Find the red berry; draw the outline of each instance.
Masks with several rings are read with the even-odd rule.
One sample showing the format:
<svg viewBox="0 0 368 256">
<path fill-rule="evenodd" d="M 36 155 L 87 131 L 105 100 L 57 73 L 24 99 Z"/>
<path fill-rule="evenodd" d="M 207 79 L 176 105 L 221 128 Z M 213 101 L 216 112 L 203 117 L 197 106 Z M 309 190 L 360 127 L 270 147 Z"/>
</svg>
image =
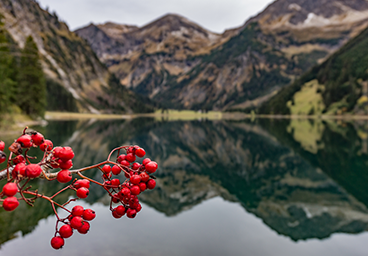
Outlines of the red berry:
<svg viewBox="0 0 368 256">
<path fill-rule="evenodd" d="M 90 224 L 86 221 L 84 221 L 83 225 L 81 225 L 83 226 L 77 229 L 79 233 L 84 234 L 85 234 L 89 231 L 90 227 Z"/>
<path fill-rule="evenodd" d="M 152 161 L 150 162 L 145 165 L 146 171 L 150 173 L 154 173 L 157 169 L 158 168 L 158 164 L 156 162 Z"/>
<path fill-rule="evenodd" d="M 145 158 L 142 163 L 144 165 L 145 165 L 150 162 L 151 162 L 151 159 L 147 158 Z"/>
<path fill-rule="evenodd" d="M 118 163 L 122 163 L 120 162 L 126 159 L 126 155 L 124 154 L 122 154 L 118 156 L 117 161 Z"/>
<path fill-rule="evenodd" d="M 41 151 L 51 151 L 53 147 L 53 145 L 52 141 L 46 139 L 39 147 Z"/>
<path fill-rule="evenodd" d="M 96 213 L 91 209 L 85 209 L 82 217 L 84 218 L 82 219 L 89 221 L 93 220 L 96 216 Z"/>
<path fill-rule="evenodd" d="M 134 151 L 134 146 L 133 148 L 132 146 L 128 148 L 126 152 L 127 152 L 127 154 L 135 152 Z"/>
<path fill-rule="evenodd" d="M 109 165 L 105 165 L 102 167 L 102 171 L 105 173 L 110 173 L 111 171 L 111 166 Z"/>
<path fill-rule="evenodd" d="M 72 236 L 73 235 L 73 231 L 72 227 L 68 224 L 63 225 L 59 230 L 59 233 L 62 238 L 68 238 Z"/>
<path fill-rule="evenodd" d="M 111 179 L 112 175 L 111 171 L 110 173 L 106 173 L 101 176 L 105 179 Z"/>
<path fill-rule="evenodd" d="M 136 208 L 135 206 L 136 211 L 139 212 L 140 212 L 142 208 L 141 204 L 138 204 Z"/>
<path fill-rule="evenodd" d="M 42 170 L 41 166 L 40 166 L 36 164 L 30 164 L 26 166 L 25 171 L 25 176 L 31 178 L 35 178 L 39 176 L 42 172 Z"/>
<path fill-rule="evenodd" d="M 18 188 L 16 184 L 14 183 L 8 183 L 4 185 L 2 192 L 3 192 L 5 196 L 11 197 L 15 195 L 18 191 Z"/>
<path fill-rule="evenodd" d="M 126 157 L 126 160 L 129 162 L 134 162 L 136 159 L 135 155 L 132 153 L 128 153 Z"/>
<path fill-rule="evenodd" d="M 118 214 L 118 213 L 115 208 L 114 210 L 113 208 L 112 213 L 113 217 L 117 219 L 122 217 L 122 215 Z"/>
<path fill-rule="evenodd" d="M 51 246 L 55 249 L 59 249 L 63 247 L 64 245 L 64 239 L 60 236 L 55 236 L 57 237 L 53 237 L 51 240 Z"/>
<path fill-rule="evenodd" d="M 120 163 L 121 165 L 126 166 L 130 166 L 130 162 L 129 162 L 126 160 L 122 160 Z"/>
<path fill-rule="evenodd" d="M 119 206 L 115 208 L 115 210 L 119 215 L 123 216 L 125 213 L 125 207 L 121 205 L 119 205 Z"/>
<path fill-rule="evenodd" d="M 140 184 L 139 182 L 139 187 L 141 192 L 145 191 L 147 187 L 146 183 L 142 182 Z"/>
<path fill-rule="evenodd" d="M 129 197 L 131 194 L 131 193 L 130 189 L 125 187 L 126 188 L 124 188 L 120 191 L 122 195 L 123 194 L 125 197 Z"/>
<path fill-rule="evenodd" d="M 4 151 L 5 147 L 5 143 L 2 141 L 0 141 L 0 151 Z"/>
<path fill-rule="evenodd" d="M 77 189 L 76 193 L 77 197 L 81 198 L 84 199 L 82 198 L 87 198 L 89 194 L 89 189 L 85 188 L 86 187 L 82 187 L 78 189 Z"/>
<path fill-rule="evenodd" d="M 26 134 L 21 136 L 17 139 L 16 143 L 17 141 L 21 146 L 23 148 L 30 148 L 32 145 L 32 137 L 29 135 Z"/>
<path fill-rule="evenodd" d="M 147 183 L 147 188 L 150 189 L 154 189 L 156 185 L 156 181 L 154 179 L 150 179 Z"/>
<path fill-rule="evenodd" d="M 141 181 L 143 182 L 147 182 L 148 181 L 150 177 L 146 172 L 141 172 L 143 173 L 139 174 L 141 177 Z"/>
<path fill-rule="evenodd" d="M 135 150 L 135 154 L 139 157 L 140 157 L 140 158 L 145 156 L 146 153 L 144 149 L 142 148 L 138 148 Z"/>
<path fill-rule="evenodd" d="M 70 169 L 73 165 L 72 160 L 67 160 L 65 161 L 61 159 L 57 160 L 57 162 L 59 166 L 59 168 L 64 169 Z"/>
<path fill-rule="evenodd" d="M 15 178 L 18 174 L 21 174 L 23 177 L 25 173 L 26 164 L 24 163 L 20 163 L 18 164 L 14 167 L 14 168 L 12 172 L 12 176 Z"/>
<path fill-rule="evenodd" d="M 111 185 L 114 186 L 119 186 L 120 184 L 120 180 L 118 179 L 112 179 L 111 181 Z"/>
<path fill-rule="evenodd" d="M 84 213 L 84 208 L 82 206 L 78 205 L 77 205 L 73 207 L 72 210 L 72 215 L 75 216 L 82 216 Z"/>
<path fill-rule="evenodd" d="M 132 166 L 133 171 L 134 170 L 138 170 L 141 165 L 139 163 L 135 162 L 134 162 Z"/>
<path fill-rule="evenodd" d="M 141 179 L 141 176 L 136 174 L 134 176 L 133 174 L 130 178 L 130 181 L 131 183 L 136 185 L 140 183 Z"/>
<path fill-rule="evenodd" d="M 135 209 L 128 208 L 126 212 L 127 217 L 130 218 L 134 218 L 136 216 L 137 212 Z"/>
<path fill-rule="evenodd" d="M 82 187 L 89 188 L 90 186 L 90 181 L 86 179 L 82 179 L 78 180 L 73 184 L 76 189 L 78 189 Z"/>
<path fill-rule="evenodd" d="M 114 165 L 111 169 L 112 173 L 115 175 L 117 175 L 121 173 L 121 169 L 118 165 Z"/>
<path fill-rule="evenodd" d="M 63 147 L 58 153 L 58 157 L 63 160 L 66 161 L 70 160 L 74 158 L 74 153 L 72 149 L 73 148 L 66 146 L 68 147 Z"/>
<path fill-rule="evenodd" d="M 59 158 L 60 154 L 60 153 L 63 149 L 63 147 L 57 146 L 59 147 L 55 147 L 52 151 L 55 158 Z"/>
<path fill-rule="evenodd" d="M 44 141 L 44 136 L 40 133 L 36 132 L 38 133 L 36 133 L 32 135 L 31 136 L 33 142 L 36 146 L 40 146 Z"/>
<path fill-rule="evenodd" d="M 132 187 L 131 190 L 131 194 L 136 195 L 140 194 L 141 190 L 140 192 L 140 187 L 136 185 Z"/>
<path fill-rule="evenodd" d="M 17 156 L 12 160 L 14 165 L 21 163 L 26 163 L 26 160 L 23 155 L 19 155 Z"/>
<path fill-rule="evenodd" d="M 16 209 L 19 205 L 19 202 L 16 197 L 7 197 L 3 202 L 3 206 L 4 210 L 8 211 L 12 211 Z"/>
<path fill-rule="evenodd" d="M 62 171 L 58 172 L 57 176 L 57 180 L 61 183 L 67 183 L 71 181 L 72 179 L 72 175 L 70 171 L 68 170 L 60 170 Z"/>
<path fill-rule="evenodd" d="M 82 218 L 83 217 L 78 216 L 74 216 L 70 221 L 70 226 L 75 229 L 79 229 L 81 226 L 82 228 L 82 226 L 84 222 Z"/>
</svg>

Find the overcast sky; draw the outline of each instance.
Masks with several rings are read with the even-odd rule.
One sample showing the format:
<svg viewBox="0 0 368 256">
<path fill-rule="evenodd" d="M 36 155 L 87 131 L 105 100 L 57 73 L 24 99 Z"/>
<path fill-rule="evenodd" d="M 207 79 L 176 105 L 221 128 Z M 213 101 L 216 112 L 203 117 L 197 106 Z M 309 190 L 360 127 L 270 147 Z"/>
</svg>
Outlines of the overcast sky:
<svg viewBox="0 0 368 256">
<path fill-rule="evenodd" d="M 58 15 L 60 19 L 66 22 L 71 30 L 82 27 L 91 23 L 103 23 L 107 21 L 112 21 L 118 23 L 142 26 L 168 13 L 175 13 L 181 15 L 211 31 L 221 33 L 226 29 L 237 27 L 243 24 L 248 18 L 257 14 L 274 0 L 37 0 L 43 8 L 48 7 L 50 12 L 55 11 Z"/>
</svg>

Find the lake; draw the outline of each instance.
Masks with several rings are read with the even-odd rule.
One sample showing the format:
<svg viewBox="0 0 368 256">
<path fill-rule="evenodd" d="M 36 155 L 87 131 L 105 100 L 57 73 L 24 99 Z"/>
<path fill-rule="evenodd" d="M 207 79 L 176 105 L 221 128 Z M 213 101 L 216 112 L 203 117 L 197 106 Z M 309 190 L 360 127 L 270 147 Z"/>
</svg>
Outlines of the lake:
<svg viewBox="0 0 368 256">
<path fill-rule="evenodd" d="M 368 255 L 368 227 L 368 121 L 298 120 L 276 120 L 268 119 L 246 120 L 204 120 L 180 121 L 156 120 L 152 118 L 140 118 L 129 120 L 50 121 L 46 127 L 33 127 L 41 132 L 56 145 L 71 146 L 76 154 L 73 162 L 75 169 L 103 161 L 111 149 L 121 145 L 139 145 L 145 149 L 148 157 L 158 162 L 159 170 L 154 174 L 157 178 L 157 188 L 139 195 L 143 210 L 133 219 L 114 219 L 109 209 L 109 199 L 103 189 L 93 185 L 88 199 L 77 203 L 96 211 L 97 217 L 91 223 L 91 229 L 87 235 L 74 234 L 71 238 L 66 239 L 64 249 L 56 251 L 51 248 L 50 240 L 54 234 L 56 219 L 48 202 L 39 200 L 33 208 L 22 204 L 13 212 L 0 211 L 0 255 L 97 255 L 284 255 Z M 46 194 L 52 194 L 63 186 L 54 182 L 40 181 L 32 184 Z M 98 171 L 90 170 L 85 175 L 99 179 Z M 60 196 L 61 202 L 74 194 L 68 192 Z"/>
</svg>

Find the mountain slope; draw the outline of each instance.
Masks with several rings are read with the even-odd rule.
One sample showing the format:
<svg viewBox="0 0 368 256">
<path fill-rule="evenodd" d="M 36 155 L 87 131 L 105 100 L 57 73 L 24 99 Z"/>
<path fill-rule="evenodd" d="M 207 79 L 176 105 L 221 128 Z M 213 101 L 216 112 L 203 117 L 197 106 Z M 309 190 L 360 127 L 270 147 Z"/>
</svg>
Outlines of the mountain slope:
<svg viewBox="0 0 368 256">
<path fill-rule="evenodd" d="M 76 105 L 77 110 L 98 113 L 102 111 L 112 112 L 121 111 L 130 112 L 138 110 L 133 108 L 129 105 L 141 105 L 140 100 L 127 90 L 111 82 L 113 79 L 103 64 L 98 59 L 87 43 L 82 39 L 70 31 L 65 23 L 61 22 L 55 14 L 51 14 L 44 10 L 42 10 L 36 1 L 20 0 L 4 0 L 0 2 L 0 11 L 3 16 L 4 27 L 9 33 L 15 42 L 22 48 L 27 37 L 31 36 L 37 45 L 41 58 L 43 70 L 47 77 L 48 84 L 48 96 L 54 104 L 57 98 L 76 103 L 69 106 Z M 53 110 L 58 110 L 58 106 L 62 105 L 62 101 L 50 107 Z M 123 96 L 119 96 L 116 92 L 117 90 L 121 91 Z M 139 107 L 137 108 L 148 109 L 145 107 Z"/>
<path fill-rule="evenodd" d="M 351 112 L 359 114 L 364 114 L 368 113 L 368 43 L 368 29 L 365 29 L 362 33 L 350 41 L 338 51 L 320 65 L 315 67 L 292 84 L 284 88 L 268 102 L 263 105 L 260 109 L 260 113 L 287 114 L 341 114 L 345 112 Z M 314 99 L 314 101 L 308 100 L 308 97 Z"/>
<path fill-rule="evenodd" d="M 278 90 L 338 49 L 350 39 L 360 33 L 368 24 L 368 3 L 364 0 L 337 0 L 329 1 L 309 0 L 277 0 L 271 4 L 262 12 L 245 23 L 242 27 L 217 35 L 207 31 L 179 16 L 167 15 L 141 28 L 113 24 L 91 25 L 76 32 L 90 43 L 99 57 L 122 82 L 122 83 L 136 92 L 147 96 L 170 107 L 193 109 L 244 109 L 265 101 Z"/>
</svg>

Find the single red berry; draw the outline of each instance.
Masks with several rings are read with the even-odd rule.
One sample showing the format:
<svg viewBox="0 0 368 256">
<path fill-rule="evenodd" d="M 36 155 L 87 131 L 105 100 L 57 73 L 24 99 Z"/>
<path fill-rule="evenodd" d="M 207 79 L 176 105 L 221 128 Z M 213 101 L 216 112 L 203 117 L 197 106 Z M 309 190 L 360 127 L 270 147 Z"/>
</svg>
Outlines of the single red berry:
<svg viewBox="0 0 368 256">
<path fill-rule="evenodd" d="M 73 207 L 72 210 L 72 215 L 75 216 L 82 216 L 84 212 L 84 208 L 82 206 L 78 205 L 77 205 Z"/>
<path fill-rule="evenodd" d="M 122 163 L 120 162 L 126 159 L 126 155 L 124 154 L 122 154 L 118 156 L 117 161 L 118 163 Z"/>
<path fill-rule="evenodd" d="M 125 213 L 125 207 L 121 205 L 120 205 L 115 208 L 115 209 L 119 215 L 123 216 Z"/>
<path fill-rule="evenodd" d="M 118 179 L 112 179 L 111 181 L 111 185 L 114 186 L 119 186 L 120 184 L 120 180 Z"/>
<path fill-rule="evenodd" d="M 135 162 L 134 162 L 132 166 L 133 171 L 134 170 L 138 170 L 139 169 L 141 165 L 139 163 Z"/>
<path fill-rule="evenodd" d="M 3 202 L 3 206 L 4 210 L 8 211 L 12 211 L 16 209 L 19 205 L 19 202 L 16 197 L 7 197 Z"/>
<path fill-rule="evenodd" d="M 39 176 L 42 172 L 42 170 L 41 166 L 40 166 L 36 164 L 30 164 L 26 166 L 25 171 L 25 176 L 31 178 L 35 178 Z"/>
<path fill-rule="evenodd" d="M 121 165 L 126 166 L 130 166 L 130 162 L 129 162 L 126 160 L 122 160 L 120 163 Z"/>
<path fill-rule="evenodd" d="M 26 160 L 23 155 L 19 155 L 17 156 L 12 160 L 14 165 L 21 163 L 26 163 Z"/>
<path fill-rule="evenodd" d="M 142 182 L 140 184 L 139 182 L 139 187 L 141 192 L 145 191 L 147 187 L 146 183 Z"/>
<path fill-rule="evenodd" d="M 115 203 L 115 204 L 120 202 L 120 198 L 118 193 L 116 193 L 111 197 L 113 198 L 111 198 L 113 203 Z"/>
<path fill-rule="evenodd" d="M 83 217 L 77 216 L 73 216 L 75 217 L 72 217 L 70 221 L 70 225 L 72 228 L 77 229 L 81 227 L 82 227 L 82 226 L 84 222 L 82 218 Z"/>
<path fill-rule="evenodd" d="M 132 153 L 128 153 L 126 156 L 126 159 L 127 161 L 132 163 L 133 162 L 136 160 L 136 156 Z"/>
<path fill-rule="evenodd" d="M 83 225 L 81 225 L 83 226 L 77 229 L 79 233 L 84 234 L 85 234 L 89 231 L 90 227 L 90 224 L 86 221 L 84 221 Z"/>
<path fill-rule="evenodd" d="M 141 181 L 143 182 L 147 182 L 148 181 L 150 177 L 146 172 L 141 172 L 143 173 L 139 174 L 141 177 Z"/>
<path fill-rule="evenodd" d="M 141 176 L 136 174 L 134 176 L 133 174 L 130 178 L 130 181 L 131 183 L 136 185 L 140 183 L 141 179 Z"/>
<path fill-rule="evenodd" d="M 53 237 L 51 240 L 51 246 L 55 249 L 59 249 L 63 247 L 64 245 L 64 239 L 60 236 L 55 236 L 57 237 Z"/>
<path fill-rule="evenodd" d="M 128 208 L 126 212 L 127 217 L 130 218 L 134 218 L 136 216 L 137 212 L 135 209 Z"/>
<path fill-rule="evenodd" d="M 72 179 L 72 175 L 70 171 L 68 170 L 60 170 L 62 171 L 58 172 L 57 176 L 57 180 L 61 183 L 67 183 L 71 181 Z"/>
<path fill-rule="evenodd" d="M 121 195 L 122 194 L 127 197 L 128 197 L 132 194 L 131 193 L 130 189 L 125 187 L 125 189 L 124 187 L 121 191 Z"/>
<path fill-rule="evenodd" d="M 150 179 L 147 183 L 147 188 L 150 189 L 154 189 L 156 185 L 156 181 L 154 179 Z"/>
<path fill-rule="evenodd" d="M 29 148 L 33 145 L 32 142 L 32 137 L 30 135 L 26 134 L 21 136 L 17 139 L 16 143 L 17 141 L 21 146 L 23 148 Z"/>
<path fill-rule="evenodd" d="M 105 165 L 102 167 L 102 171 L 107 174 L 111 172 L 111 166 L 109 165 Z"/>
<path fill-rule="evenodd" d="M 25 171 L 26 165 L 25 163 L 20 163 L 16 165 L 13 170 L 12 173 L 13 178 L 14 178 L 19 174 L 23 176 L 25 175 Z"/>
<path fill-rule="evenodd" d="M 72 160 L 67 160 L 65 161 L 61 159 L 57 160 L 57 162 L 59 166 L 59 168 L 64 169 L 70 169 L 73 165 Z"/>
<path fill-rule="evenodd" d="M 52 141 L 46 139 L 39 147 L 41 151 L 51 151 L 53 147 L 53 145 Z"/>
<path fill-rule="evenodd" d="M 145 165 L 150 162 L 151 162 L 151 159 L 147 158 L 145 158 L 142 163 L 144 165 Z"/>
<path fill-rule="evenodd" d="M 18 188 L 16 184 L 14 183 L 8 183 L 4 185 L 2 192 L 3 192 L 5 196 L 11 197 L 15 195 L 18 191 Z"/>
<path fill-rule="evenodd" d="M 140 190 L 139 186 L 136 185 L 132 187 L 131 190 L 131 194 L 136 195 L 140 194 L 141 191 Z"/>
<path fill-rule="evenodd" d="M 95 210 L 94 212 L 92 209 L 85 209 L 83 213 L 83 216 L 82 216 L 84 220 L 90 221 L 94 219 L 96 216 Z"/>
<path fill-rule="evenodd" d="M 135 150 L 135 154 L 139 157 L 140 157 L 140 158 L 145 156 L 146 153 L 144 149 L 142 148 L 138 148 Z"/>
<path fill-rule="evenodd" d="M 112 212 L 112 216 L 117 219 L 121 218 L 123 216 L 119 214 L 118 213 L 115 208 L 114 210 L 113 208 Z"/>
<path fill-rule="evenodd" d="M 89 189 L 85 188 L 86 187 L 82 187 L 78 189 L 77 189 L 76 193 L 77 197 L 81 198 L 84 199 L 82 198 L 87 198 L 89 194 Z"/>
<path fill-rule="evenodd" d="M 1 141 L 0 142 L 0 151 L 4 151 L 5 147 L 5 142 Z"/>
<path fill-rule="evenodd" d="M 63 147 L 58 154 L 58 157 L 63 160 L 66 161 L 70 160 L 74 158 L 74 153 L 71 147 L 67 146 L 68 147 Z"/>
<path fill-rule="evenodd" d="M 138 204 L 136 208 L 135 206 L 136 211 L 139 212 L 140 212 L 142 208 L 141 204 Z"/>
<path fill-rule="evenodd" d="M 40 133 L 36 132 L 38 133 L 36 133 L 32 135 L 31 136 L 32 140 L 34 144 L 34 145 L 39 146 L 44 142 L 44 136 Z"/>
<path fill-rule="evenodd" d="M 63 149 L 64 148 L 59 146 L 54 148 L 53 149 L 52 151 L 55 158 L 59 158 L 60 154 Z"/>
<path fill-rule="evenodd" d="M 121 169 L 118 165 L 114 165 L 111 169 L 112 173 L 115 175 L 117 175 L 121 173 Z"/>
<path fill-rule="evenodd" d="M 152 161 L 150 162 L 145 165 L 146 171 L 150 173 L 154 173 L 157 169 L 158 168 L 158 164 L 154 161 Z"/>
<path fill-rule="evenodd" d="M 86 179 L 82 179 L 78 180 L 73 184 L 76 189 L 78 189 L 82 187 L 89 188 L 90 186 L 90 181 Z"/>
<path fill-rule="evenodd" d="M 126 152 L 127 152 L 127 154 L 135 152 L 134 151 L 134 146 L 133 148 L 132 146 L 128 148 Z"/>
<path fill-rule="evenodd" d="M 59 230 L 59 233 L 62 238 L 68 238 L 72 236 L 73 235 L 73 231 L 72 227 L 68 224 L 63 225 Z"/>
</svg>

